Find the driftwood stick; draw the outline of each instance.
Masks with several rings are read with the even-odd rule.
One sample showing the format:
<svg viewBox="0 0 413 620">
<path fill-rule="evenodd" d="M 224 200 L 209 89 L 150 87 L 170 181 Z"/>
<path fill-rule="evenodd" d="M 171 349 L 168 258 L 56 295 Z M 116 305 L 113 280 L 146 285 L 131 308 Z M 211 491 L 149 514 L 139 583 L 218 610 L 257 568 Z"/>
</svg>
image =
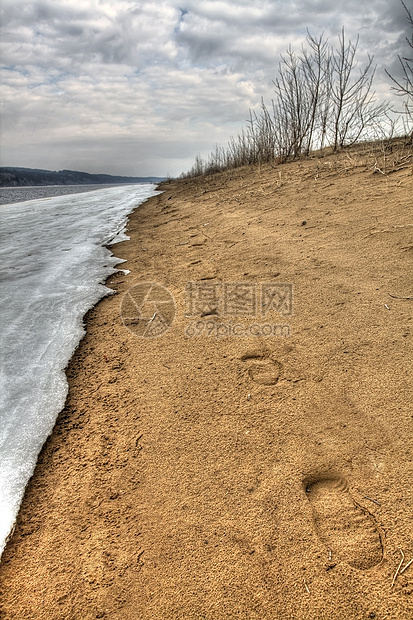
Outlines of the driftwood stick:
<svg viewBox="0 0 413 620">
<path fill-rule="evenodd" d="M 395 573 L 392 581 L 391 588 L 393 588 L 395 582 L 399 573 L 399 572 L 404 560 L 404 553 L 402 549 L 400 547 L 400 551 L 402 555 L 402 557 Z"/>
<path fill-rule="evenodd" d="M 402 574 L 413 562 L 413 557 L 404 567 L 404 568 L 400 570 L 400 574 Z"/>
<path fill-rule="evenodd" d="M 409 296 L 405 297 L 401 296 L 393 295 L 389 293 L 388 293 L 390 297 L 397 299 L 408 300 L 412 300 L 413 298 L 413 296 Z"/>
</svg>

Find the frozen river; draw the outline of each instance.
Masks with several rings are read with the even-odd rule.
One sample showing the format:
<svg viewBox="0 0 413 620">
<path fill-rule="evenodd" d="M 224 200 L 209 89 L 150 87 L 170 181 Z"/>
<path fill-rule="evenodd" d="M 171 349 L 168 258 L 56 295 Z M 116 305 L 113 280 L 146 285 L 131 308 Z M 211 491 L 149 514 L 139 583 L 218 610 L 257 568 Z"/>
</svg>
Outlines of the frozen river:
<svg viewBox="0 0 413 620">
<path fill-rule="evenodd" d="M 0 437 L 0 553 L 13 526 L 26 485 L 34 470 L 39 452 L 53 428 L 57 416 L 64 405 L 68 388 L 64 370 L 84 332 L 83 317 L 88 310 L 110 291 L 103 283 L 121 261 L 105 246 L 127 238 L 124 233 L 127 217 L 135 207 L 156 193 L 156 185 L 132 185 L 107 188 L 89 192 L 35 200 L 0 206 Z"/>
</svg>

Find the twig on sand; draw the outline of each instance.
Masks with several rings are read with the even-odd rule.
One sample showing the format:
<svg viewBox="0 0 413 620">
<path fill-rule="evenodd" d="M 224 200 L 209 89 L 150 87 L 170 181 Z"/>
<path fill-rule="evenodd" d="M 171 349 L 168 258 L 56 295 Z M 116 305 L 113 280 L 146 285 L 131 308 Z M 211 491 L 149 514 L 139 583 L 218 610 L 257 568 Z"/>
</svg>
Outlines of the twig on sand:
<svg viewBox="0 0 413 620">
<path fill-rule="evenodd" d="M 385 176 L 387 176 L 387 174 L 380 169 L 377 165 L 377 160 L 374 165 L 374 167 L 373 174 L 378 172 L 384 175 Z"/>
<path fill-rule="evenodd" d="M 380 502 L 374 499 L 367 496 L 363 496 L 364 498 L 365 499 L 366 499 L 378 505 L 379 506 L 381 506 Z"/>
<path fill-rule="evenodd" d="M 393 588 L 395 582 L 399 574 L 399 572 L 404 560 L 404 553 L 402 549 L 400 547 L 400 550 L 402 557 L 395 573 L 392 581 L 391 588 Z"/>
<path fill-rule="evenodd" d="M 388 293 L 390 297 L 397 299 L 408 300 L 412 300 L 413 298 L 413 296 L 409 296 L 405 297 L 401 296 L 393 295 L 389 293 Z"/>
<path fill-rule="evenodd" d="M 402 574 L 413 562 L 413 557 L 404 567 L 404 568 L 400 570 L 400 574 Z"/>
<path fill-rule="evenodd" d="M 308 594 L 310 594 L 310 591 L 307 585 L 305 578 L 303 580 L 305 588 Z"/>
</svg>

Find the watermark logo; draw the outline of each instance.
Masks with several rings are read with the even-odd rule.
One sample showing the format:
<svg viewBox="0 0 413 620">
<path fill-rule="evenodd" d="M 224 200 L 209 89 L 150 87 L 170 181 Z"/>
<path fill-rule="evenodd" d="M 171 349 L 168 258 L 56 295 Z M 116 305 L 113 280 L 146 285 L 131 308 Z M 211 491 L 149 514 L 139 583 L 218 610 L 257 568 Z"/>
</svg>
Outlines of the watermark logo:
<svg viewBox="0 0 413 620">
<path fill-rule="evenodd" d="M 176 308 L 175 301 L 171 293 L 163 286 L 157 283 L 151 282 L 142 282 L 129 289 L 125 294 L 122 301 L 120 313 L 123 324 L 133 333 L 138 337 L 147 338 L 155 338 L 160 336 L 170 329 L 176 314 Z"/>
<path fill-rule="evenodd" d="M 293 315 L 293 287 L 291 283 L 269 282 L 221 282 L 208 280 L 188 282 L 186 289 L 187 317 L 191 319 L 185 330 L 185 335 L 189 338 L 204 336 L 219 338 L 230 337 L 286 337 L 291 335 L 291 327 L 287 324 L 278 324 L 265 321 L 269 314 L 277 313 L 283 317 Z M 244 323 L 239 322 L 240 317 L 262 319 L 262 322 Z"/>
<path fill-rule="evenodd" d="M 185 330 L 185 335 L 189 338 L 204 336 L 217 338 L 240 337 L 262 337 L 266 338 L 273 337 L 282 338 L 291 336 L 291 328 L 289 324 L 258 323 L 248 324 L 230 321 L 204 320 L 194 320 L 189 322 Z"/>
<path fill-rule="evenodd" d="M 293 287 L 292 283 L 268 282 L 222 282 L 215 280 L 188 281 L 185 291 L 186 318 L 190 320 L 184 330 L 185 336 L 189 338 L 204 336 L 212 336 L 216 338 L 231 337 L 286 337 L 291 335 L 290 324 L 270 322 L 275 312 L 283 318 L 293 315 Z M 172 294 L 162 285 L 152 282 L 144 282 L 136 285 L 127 291 L 121 304 L 121 316 L 123 324 L 136 335 L 143 338 L 154 338 L 162 335 L 170 329 L 176 314 L 176 305 Z M 240 322 L 241 316 L 245 319 L 244 323 Z"/>
<path fill-rule="evenodd" d="M 222 317 L 264 317 L 272 311 L 284 316 L 289 316 L 293 314 L 293 287 L 292 283 L 268 282 L 257 283 L 251 282 L 228 282 L 206 281 L 188 282 L 186 289 L 187 303 L 187 315 L 191 317 L 202 317 L 215 315 Z"/>
</svg>

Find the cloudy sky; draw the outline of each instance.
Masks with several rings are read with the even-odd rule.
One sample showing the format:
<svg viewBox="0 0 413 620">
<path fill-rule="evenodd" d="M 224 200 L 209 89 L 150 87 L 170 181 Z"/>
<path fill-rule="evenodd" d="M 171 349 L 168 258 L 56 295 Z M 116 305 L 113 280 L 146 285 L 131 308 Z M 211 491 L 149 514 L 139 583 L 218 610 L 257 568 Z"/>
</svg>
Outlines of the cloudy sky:
<svg viewBox="0 0 413 620">
<path fill-rule="evenodd" d="M 317 36 L 324 32 L 333 43 L 343 26 L 352 41 L 360 35 L 359 56 L 361 63 L 368 53 L 373 53 L 377 64 L 375 89 L 381 98 L 391 98 L 390 83 L 384 72 L 385 67 L 396 75 L 400 72 L 396 55 L 408 53 L 405 38 L 409 33 L 405 12 L 399 0 L 205 0 L 1 0 L 2 124 L 1 164 L 57 170 L 64 168 L 109 174 L 175 176 L 191 167 L 196 153 L 206 156 L 216 143 L 224 144 L 245 125 L 249 109 L 258 105 L 263 95 L 269 103 L 280 54 L 290 45 L 298 50 L 308 29 Z M 410 8 L 413 0 L 404 0 Z"/>
</svg>

